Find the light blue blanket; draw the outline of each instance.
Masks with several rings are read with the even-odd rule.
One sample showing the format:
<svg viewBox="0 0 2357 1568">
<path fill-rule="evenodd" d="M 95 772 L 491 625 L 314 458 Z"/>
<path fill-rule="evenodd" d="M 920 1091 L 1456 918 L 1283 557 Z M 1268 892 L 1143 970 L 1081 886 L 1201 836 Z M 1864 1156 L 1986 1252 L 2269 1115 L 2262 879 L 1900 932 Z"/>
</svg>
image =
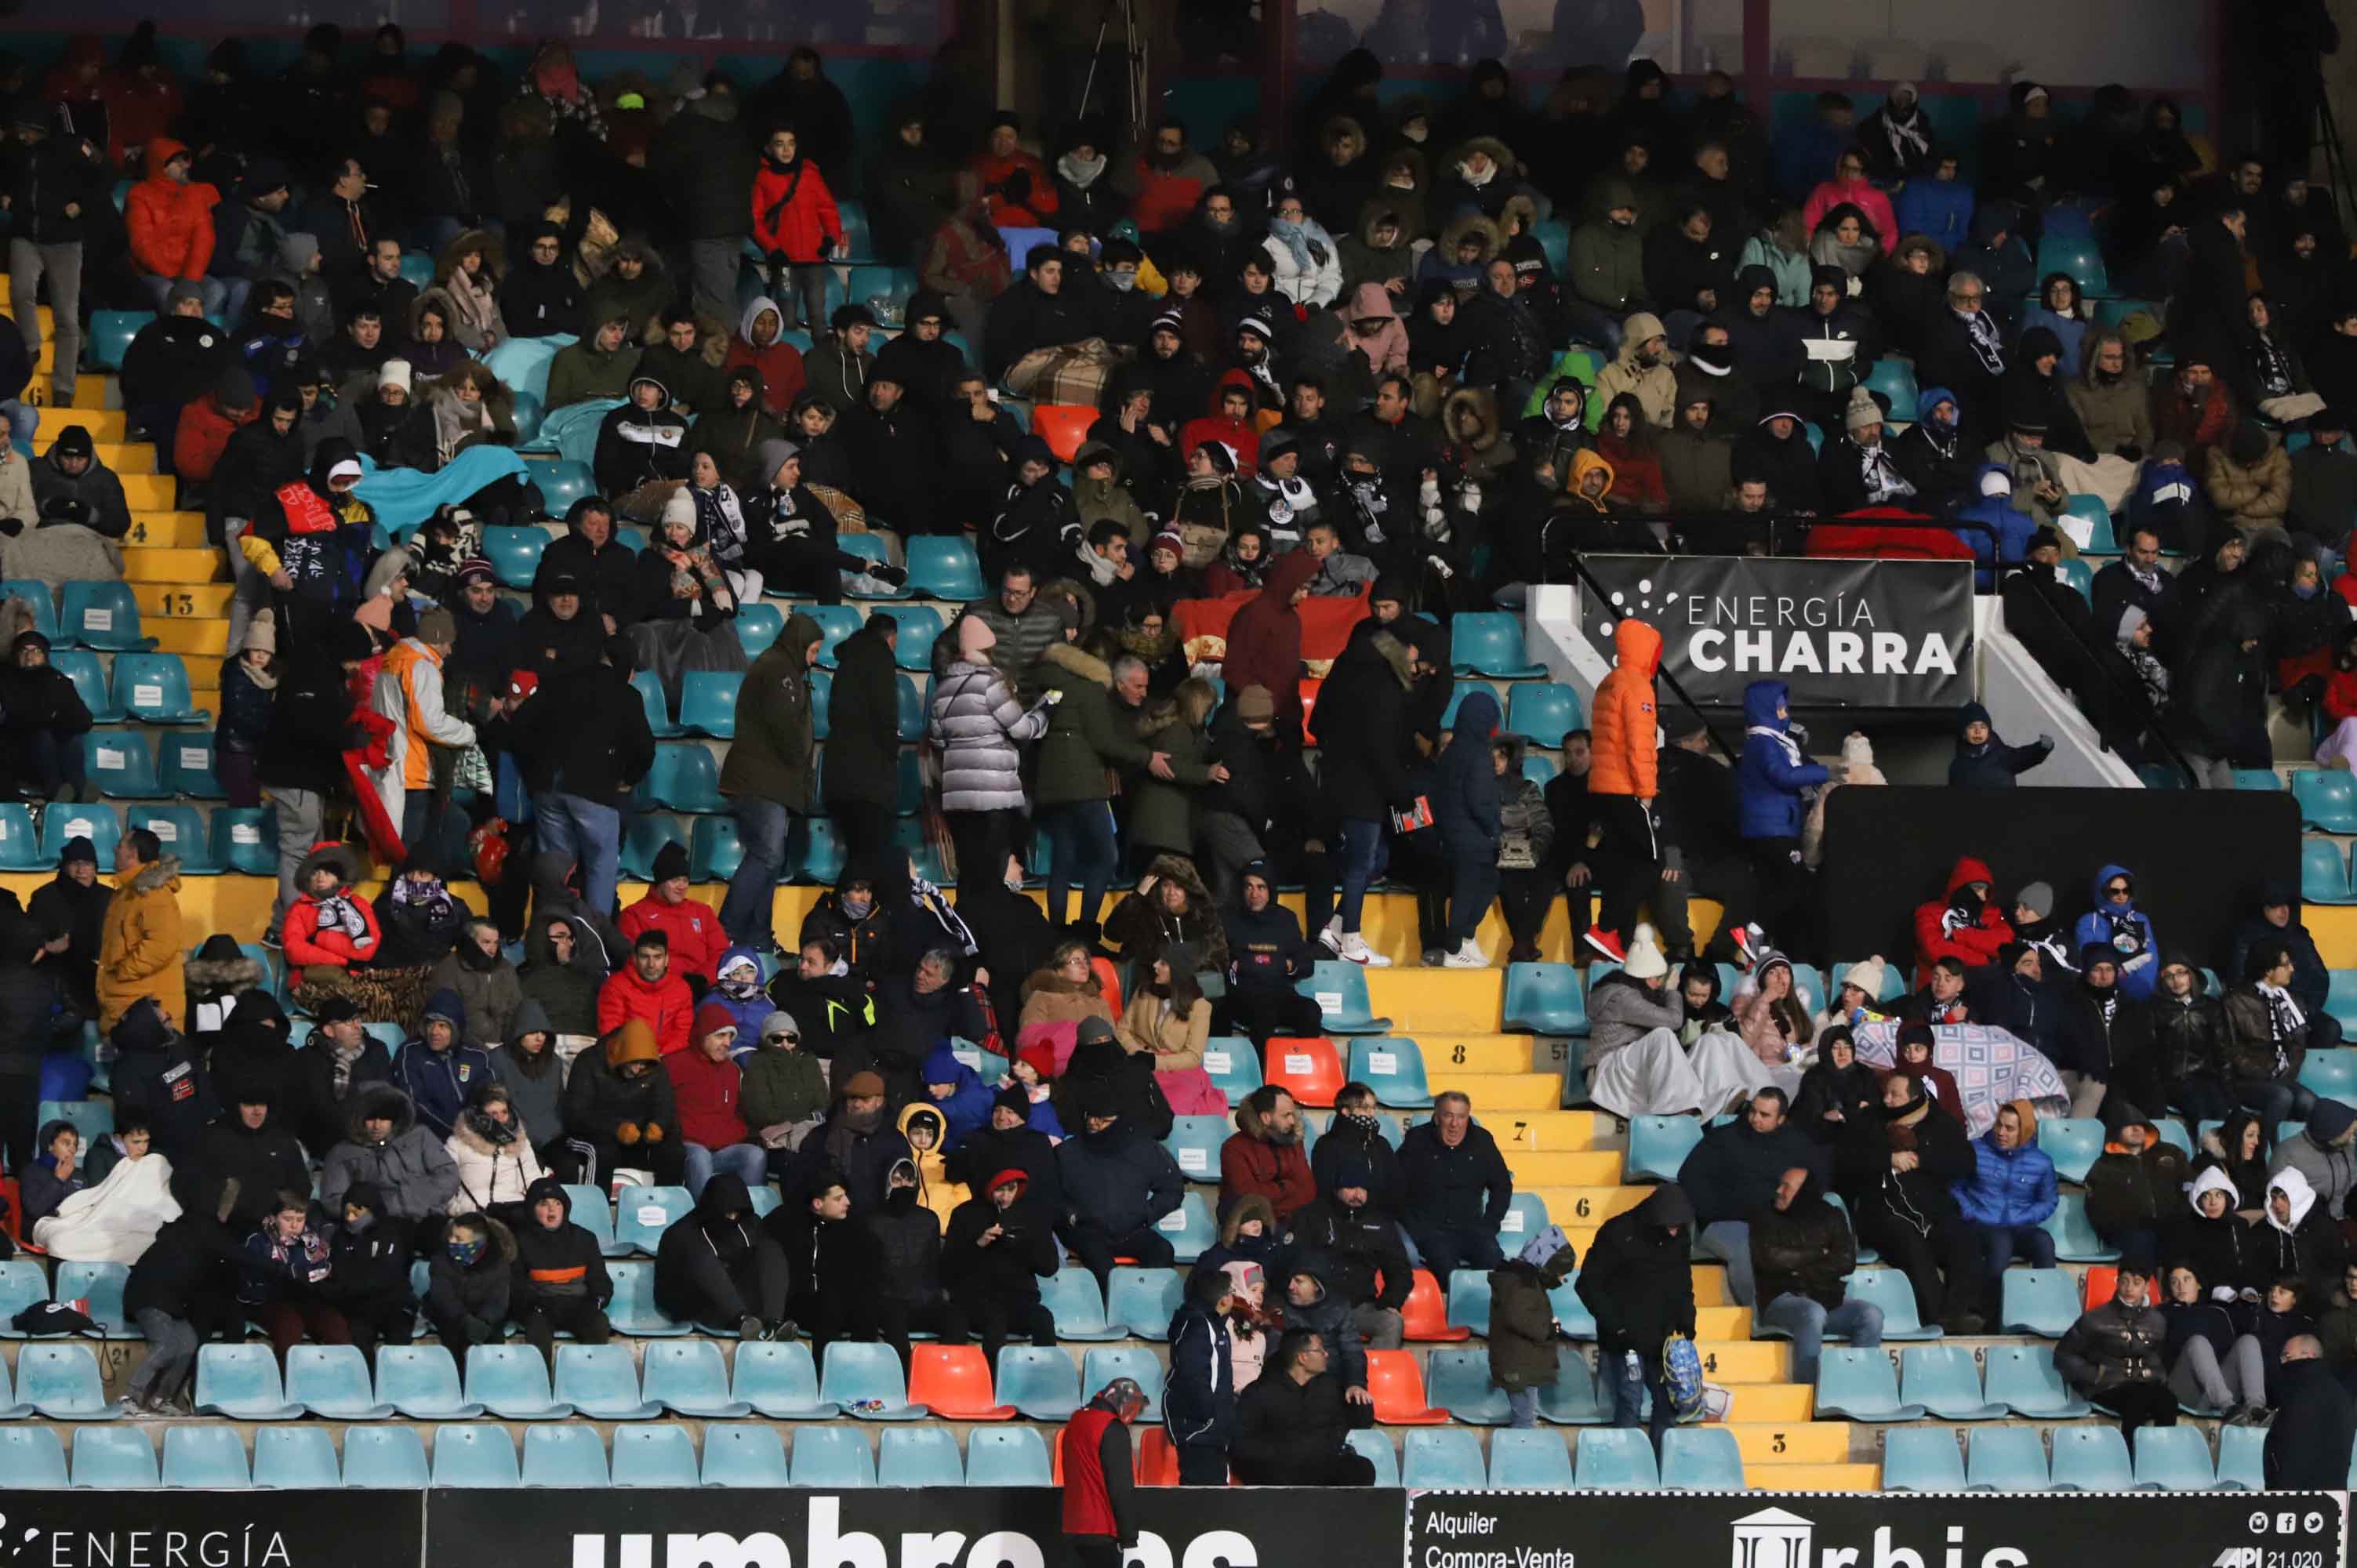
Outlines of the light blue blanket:
<svg viewBox="0 0 2357 1568">
<path fill-rule="evenodd" d="M 578 340 L 576 335 L 556 334 L 539 338 L 509 338 L 482 359 L 501 383 L 519 392 L 528 391 L 537 398 L 545 399 L 550 363 L 558 350 Z"/>
<path fill-rule="evenodd" d="M 393 534 L 404 533 L 428 519 L 442 504 L 457 504 L 507 476 L 526 474 L 525 461 L 509 447 L 479 446 L 463 451 L 439 471 L 429 474 L 414 468 L 377 469 L 371 458 L 361 457 L 364 476 L 356 488 L 357 493 L 375 510 L 380 524 Z"/>
</svg>

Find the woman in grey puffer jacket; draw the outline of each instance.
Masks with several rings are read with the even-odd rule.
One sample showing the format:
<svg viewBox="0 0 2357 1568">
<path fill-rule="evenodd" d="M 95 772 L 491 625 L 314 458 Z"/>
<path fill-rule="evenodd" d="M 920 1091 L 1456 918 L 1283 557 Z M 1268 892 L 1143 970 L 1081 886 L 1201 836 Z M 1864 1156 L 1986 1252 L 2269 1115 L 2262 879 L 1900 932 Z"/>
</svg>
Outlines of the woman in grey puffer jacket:
<svg viewBox="0 0 2357 1568">
<path fill-rule="evenodd" d="M 956 623 L 958 658 L 935 682 L 930 730 L 941 755 L 942 800 L 955 848 L 962 905 L 969 890 L 999 879 L 1018 886 L 1022 870 L 1012 851 L 1021 833 L 1020 814 L 1025 807 L 1019 744 L 1039 738 L 1048 726 L 1053 693 L 1027 711 L 1015 697 L 1012 685 L 989 661 L 996 634 L 982 620 L 968 615 Z"/>
</svg>

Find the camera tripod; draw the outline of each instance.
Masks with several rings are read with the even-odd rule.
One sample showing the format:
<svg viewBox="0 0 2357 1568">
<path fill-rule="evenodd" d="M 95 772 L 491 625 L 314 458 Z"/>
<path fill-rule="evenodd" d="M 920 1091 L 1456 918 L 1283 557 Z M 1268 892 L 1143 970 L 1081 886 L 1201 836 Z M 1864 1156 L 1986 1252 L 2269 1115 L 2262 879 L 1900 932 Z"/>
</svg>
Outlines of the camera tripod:
<svg viewBox="0 0 2357 1568">
<path fill-rule="evenodd" d="M 1142 145 L 1147 132 L 1148 59 L 1146 39 L 1136 19 L 1135 0 L 1108 0 L 1097 31 L 1075 118 L 1084 118 L 1089 113 L 1094 84 L 1112 23 L 1117 13 L 1123 27 L 1122 49 L 1126 78 L 1123 112 L 1129 145 Z"/>
</svg>

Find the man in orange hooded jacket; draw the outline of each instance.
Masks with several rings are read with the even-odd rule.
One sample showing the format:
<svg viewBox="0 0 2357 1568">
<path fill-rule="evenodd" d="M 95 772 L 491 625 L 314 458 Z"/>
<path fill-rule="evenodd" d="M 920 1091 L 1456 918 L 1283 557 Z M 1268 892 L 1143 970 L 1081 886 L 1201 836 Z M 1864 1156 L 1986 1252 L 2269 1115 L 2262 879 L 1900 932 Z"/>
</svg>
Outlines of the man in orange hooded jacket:
<svg viewBox="0 0 2357 1568">
<path fill-rule="evenodd" d="M 199 291 L 206 316 L 220 317 L 227 298 L 226 285 L 207 275 L 216 242 L 212 210 L 220 202 L 220 193 L 213 185 L 189 179 L 194 157 L 186 146 L 167 137 L 148 143 L 145 166 L 149 173 L 128 192 L 124 213 L 133 263 L 162 311 L 172 282 L 185 282 Z"/>
<path fill-rule="evenodd" d="M 1661 857 L 1654 804 L 1657 789 L 1659 714 L 1654 682 L 1662 659 L 1663 640 L 1659 630 L 1631 617 L 1619 621 L 1613 631 L 1617 665 L 1598 686 L 1591 725 L 1592 762 L 1587 782 L 1595 854 L 1589 856 L 1603 901 L 1597 922 L 1586 933 L 1587 943 L 1616 962 L 1626 961 L 1625 937 L 1655 878 Z M 1585 897 L 1585 889 L 1574 888 L 1573 897 Z"/>
</svg>

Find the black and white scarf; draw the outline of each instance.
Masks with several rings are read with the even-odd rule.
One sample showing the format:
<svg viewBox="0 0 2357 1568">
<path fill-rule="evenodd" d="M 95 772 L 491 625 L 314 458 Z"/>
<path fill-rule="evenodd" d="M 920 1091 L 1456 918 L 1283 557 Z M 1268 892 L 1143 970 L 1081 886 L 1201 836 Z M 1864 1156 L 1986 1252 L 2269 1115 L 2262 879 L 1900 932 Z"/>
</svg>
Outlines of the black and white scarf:
<svg viewBox="0 0 2357 1568">
<path fill-rule="evenodd" d="M 1986 309 L 1974 312 L 1953 312 L 1966 327 L 1970 346 L 1986 373 L 1993 377 L 2001 376 L 2006 369 L 1999 328 L 1989 312 Z"/>
<path fill-rule="evenodd" d="M 1868 447 L 1852 444 L 1859 455 L 1862 478 L 1869 503 L 1879 506 L 1894 499 L 1913 497 L 1916 489 L 1900 471 L 1888 448 L 1880 444 Z"/>
<path fill-rule="evenodd" d="M 2287 990 L 2259 981 L 2255 987 L 2269 1006 L 2272 1040 L 2275 1047 L 2275 1074 L 2279 1077 L 2290 1071 L 2290 1064 L 2286 1046 L 2287 1041 L 2305 1040 L 2306 1027 L 2304 1012 Z"/>
<path fill-rule="evenodd" d="M 2295 386 L 2288 357 L 2267 332 L 2255 333 L 2253 353 L 2255 380 L 2263 395 L 2268 397 L 2287 396 L 2293 392 Z"/>
</svg>

